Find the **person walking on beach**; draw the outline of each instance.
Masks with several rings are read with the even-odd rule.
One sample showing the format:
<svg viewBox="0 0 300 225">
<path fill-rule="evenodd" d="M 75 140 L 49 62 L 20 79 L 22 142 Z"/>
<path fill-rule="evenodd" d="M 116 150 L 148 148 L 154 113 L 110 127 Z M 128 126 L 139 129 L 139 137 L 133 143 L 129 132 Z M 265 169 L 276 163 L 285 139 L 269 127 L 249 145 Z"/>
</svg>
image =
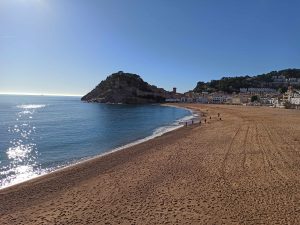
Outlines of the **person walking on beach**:
<svg viewBox="0 0 300 225">
<path fill-rule="evenodd" d="M 206 119 L 204 121 L 206 124 Z"/>
<path fill-rule="evenodd" d="M 220 113 L 218 113 L 218 117 L 220 117 Z"/>
</svg>

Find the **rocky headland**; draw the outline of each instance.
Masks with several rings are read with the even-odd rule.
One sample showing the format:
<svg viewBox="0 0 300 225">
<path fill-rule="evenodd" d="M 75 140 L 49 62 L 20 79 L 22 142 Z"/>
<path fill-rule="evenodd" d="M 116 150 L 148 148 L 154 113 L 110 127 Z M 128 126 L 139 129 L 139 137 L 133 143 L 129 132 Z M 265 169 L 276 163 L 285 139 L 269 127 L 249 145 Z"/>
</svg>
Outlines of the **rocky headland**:
<svg viewBox="0 0 300 225">
<path fill-rule="evenodd" d="M 164 102 L 169 92 L 168 92 L 161 88 L 151 85 L 144 81 L 139 75 L 130 73 L 125 73 L 122 71 L 112 74 L 102 81 L 90 92 L 84 96 L 83 96 L 81 100 L 90 102 L 109 103 L 137 104 L 154 103 L 160 103 Z"/>
</svg>

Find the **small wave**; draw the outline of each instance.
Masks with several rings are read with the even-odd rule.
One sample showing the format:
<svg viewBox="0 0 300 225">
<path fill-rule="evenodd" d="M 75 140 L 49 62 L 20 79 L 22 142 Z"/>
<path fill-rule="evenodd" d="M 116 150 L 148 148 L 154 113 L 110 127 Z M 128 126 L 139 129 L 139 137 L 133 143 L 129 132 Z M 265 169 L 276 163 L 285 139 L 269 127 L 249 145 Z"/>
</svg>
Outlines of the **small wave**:
<svg viewBox="0 0 300 225">
<path fill-rule="evenodd" d="M 139 139 L 128 144 L 126 144 L 120 147 L 118 147 L 110 151 L 106 152 L 105 153 L 100 155 L 106 155 L 120 150 L 134 146 L 142 143 L 155 138 L 161 136 L 166 133 L 170 132 L 179 128 L 183 126 L 184 125 L 169 125 L 171 126 L 166 126 L 158 128 L 153 131 L 152 135 L 146 137 L 141 139 Z"/>
<path fill-rule="evenodd" d="M 192 114 L 194 115 L 190 115 L 183 118 L 177 121 L 178 122 L 180 123 L 185 122 L 192 120 L 198 120 L 199 118 L 200 117 L 196 114 Z"/>
<path fill-rule="evenodd" d="M 18 105 L 17 108 L 28 109 L 33 109 L 42 108 L 46 106 L 47 105 L 41 104 L 29 104 L 27 105 Z"/>
<path fill-rule="evenodd" d="M 160 127 L 154 130 L 152 137 L 153 135 L 153 138 L 160 136 L 161 136 L 166 133 L 170 132 L 179 128 L 183 126 L 181 125 L 177 124 L 179 125 L 173 125 Z"/>
</svg>

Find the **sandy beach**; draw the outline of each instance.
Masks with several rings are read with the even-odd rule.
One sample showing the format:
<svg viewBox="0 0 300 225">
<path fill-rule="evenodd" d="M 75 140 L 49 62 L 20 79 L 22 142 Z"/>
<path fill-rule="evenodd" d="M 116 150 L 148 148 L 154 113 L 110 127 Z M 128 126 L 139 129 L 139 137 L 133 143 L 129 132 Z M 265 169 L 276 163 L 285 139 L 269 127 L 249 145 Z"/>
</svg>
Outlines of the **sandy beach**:
<svg viewBox="0 0 300 225">
<path fill-rule="evenodd" d="M 141 144 L 52 173 L 47 175 L 0 191 L 0 224 L 76 224 L 80 225 L 87 224 L 300 224 L 300 111 L 259 107 L 226 106 L 220 105 L 185 105 L 179 104 L 205 113 L 207 123 L 182 128 Z M 217 113 L 221 114 L 222 121 L 218 118 Z"/>
</svg>

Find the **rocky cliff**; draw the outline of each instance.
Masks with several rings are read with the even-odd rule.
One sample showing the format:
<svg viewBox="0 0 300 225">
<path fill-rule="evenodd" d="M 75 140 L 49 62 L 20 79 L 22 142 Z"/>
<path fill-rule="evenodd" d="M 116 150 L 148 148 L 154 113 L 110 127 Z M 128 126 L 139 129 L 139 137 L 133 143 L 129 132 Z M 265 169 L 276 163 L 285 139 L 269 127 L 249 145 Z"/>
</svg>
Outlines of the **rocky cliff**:
<svg viewBox="0 0 300 225">
<path fill-rule="evenodd" d="M 90 92 L 84 96 L 83 96 L 81 100 L 90 102 L 109 103 L 139 104 L 150 103 L 160 103 L 165 101 L 165 97 L 168 93 L 163 89 L 155 87 L 157 86 L 150 85 L 146 82 L 144 82 L 140 76 L 135 74 L 128 73 L 120 72 L 112 74 L 99 84 Z"/>
</svg>

